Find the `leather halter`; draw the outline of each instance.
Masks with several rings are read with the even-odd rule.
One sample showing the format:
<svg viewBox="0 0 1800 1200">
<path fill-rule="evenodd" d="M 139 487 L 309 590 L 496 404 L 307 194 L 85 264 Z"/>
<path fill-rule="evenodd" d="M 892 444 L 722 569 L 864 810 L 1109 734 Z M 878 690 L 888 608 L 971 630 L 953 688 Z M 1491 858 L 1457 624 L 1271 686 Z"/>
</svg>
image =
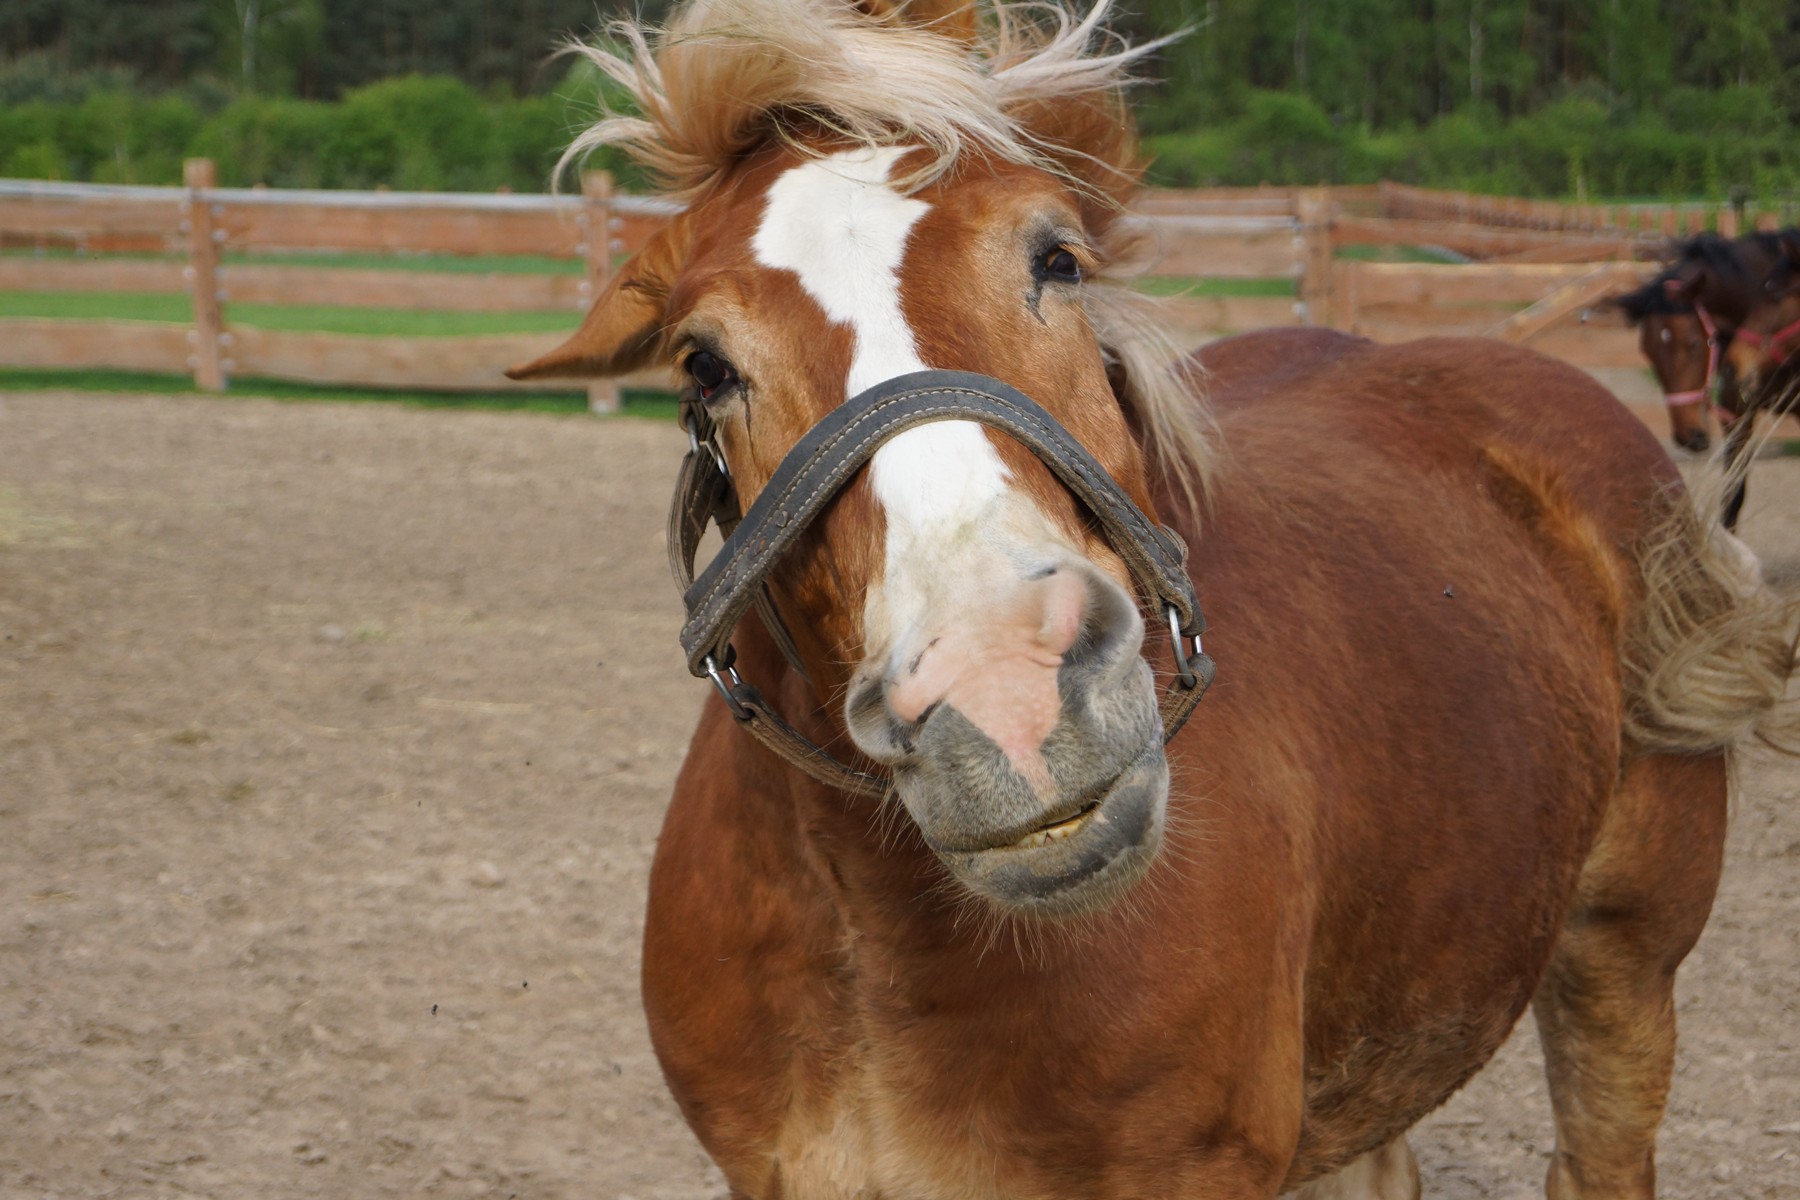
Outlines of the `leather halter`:
<svg viewBox="0 0 1800 1200">
<path fill-rule="evenodd" d="M 1089 509 L 1149 600 L 1168 619 L 1177 674 L 1160 706 L 1166 742 L 1181 728 L 1212 681 L 1215 665 L 1200 647 L 1205 624 L 1186 566 L 1187 549 L 1180 536 L 1149 519 L 1089 452 L 1041 406 L 1000 380 L 970 373 L 929 369 L 897 377 L 851 398 L 808 431 L 785 457 L 746 514 L 742 514 L 709 418 L 697 403 L 683 403 L 683 420 L 691 440 L 679 474 L 669 521 L 670 562 L 688 614 L 679 636 L 692 674 L 712 679 L 735 718 L 771 750 L 819 781 L 859 795 L 884 796 L 892 783 L 887 777 L 855 769 L 808 740 L 775 712 L 757 690 L 736 675 L 731 635 L 749 609 L 757 606 L 772 636 L 796 669 L 804 670 L 765 584 L 771 572 L 837 494 L 885 442 L 907 429 L 939 420 L 971 420 L 1001 430 L 1034 452 Z M 709 523 L 717 523 L 726 539 L 716 558 L 695 578 L 694 555 Z"/>
</svg>

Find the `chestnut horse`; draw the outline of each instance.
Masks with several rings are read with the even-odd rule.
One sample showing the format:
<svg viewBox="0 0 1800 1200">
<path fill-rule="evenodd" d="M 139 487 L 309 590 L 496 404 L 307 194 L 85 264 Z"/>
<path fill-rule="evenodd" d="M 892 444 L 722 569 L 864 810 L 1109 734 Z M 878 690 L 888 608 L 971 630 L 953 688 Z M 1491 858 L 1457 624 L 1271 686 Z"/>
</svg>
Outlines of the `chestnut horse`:
<svg viewBox="0 0 1800 1200">
<path fill-rule="evenodd" d="M 735 660 L 703 659 L 727 694 L 704 709 L 655 854 L 643 960 L 644 1008 L 670 1091 L 737 1197 L 1050 1198 L 1417 1196 L 1419 1178 L 1403 1135 L 1482 1066 L 1530 1005 L 1545 1044 L 1559 1139 L 1547 1186 L 1557 1200 L 1652 1194 L 1653 1145 L 1674 1061 L 1672 974 L 1702 929 L 1719 875 L 1727 796 L 1726 747 L 1782 722 L 1792 613 L 1763 587 L 1735 541 L 1697 520 L 1655 439 L 1580 373 L 1523 349 L 1460 339 L 1384 347 L 1327 331 L 1289 330 L 1239 337 L 1177 362 L 1121 286 L 1137 236 L 1121 209 L 1140 170 L 1119 90 L 1139 54 L 1100 34 L 1099 17 L 949 0 L 700 0 L 657 36 L 625 26 L 596 58 L 636 99 L 575 143 L 624 145 L 663 177 L 686 210 L 627 264 L 570 341 L 516 375 L 604 375 L 665 361 L 685 373 L 694 450 L 685 468 L 728 483 L 750 527 L 857 398 L 925 369 L 978 372 L 1022 391 L 1110 477 L 1085 476 L 1186 539 L 1218 676 L 1192 720 L 1165 744 L 1157 707 L 1171 640 L 1125 565 L 1133 553 L 1033 448 L 971 419 L 939 419 L 894 433 L 838 486 L 799 496 L 811 524 L 757 526 L 790 547 L 768 573 L 766 603 L 735 632 Z M 812 750 L 773 752 L 733 715 L 749 684 L 807 740 L 880 781 L 875 797 L 817 779 Z"/>
</svg>

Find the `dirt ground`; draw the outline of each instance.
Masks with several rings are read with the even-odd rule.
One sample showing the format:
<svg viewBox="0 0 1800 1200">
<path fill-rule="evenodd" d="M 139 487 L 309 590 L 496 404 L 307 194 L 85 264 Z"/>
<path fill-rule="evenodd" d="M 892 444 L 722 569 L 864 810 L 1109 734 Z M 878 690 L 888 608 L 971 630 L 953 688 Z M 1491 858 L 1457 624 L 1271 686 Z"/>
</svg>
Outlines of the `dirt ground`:
<svg viewBox="0 0 1800 1200">
<path fill-rule="evenodd" d="M 682 437 L 672 426 L 627 420 L 190 398 L 0 393 L 0 1197 L 720 1197 L 724 1187 L 667 1099 L 642 1026 L 635 980 L 646 873 L 663 804 L 705 687 L 685 675 L 676 646 L 677 602 L 665 573 L 661 519 Z M 1800 1196 L 1800 766 L 1756 761 L 1746 769 L 1723 891 L 1709 930 L 1681 977 L 1682 1050 L 1660 1161 L 1666 1197 Z M 1431 1195 L 1453 1200 L 1536 1196 L 1551 1133 L 1537 1049 L 1527 1026 L 1488 1070 L 1414 1135 Z M 1800 462 L 1759 464 L 1745 533 L 1775 571 L 1800 576 Z"/>
</svg>

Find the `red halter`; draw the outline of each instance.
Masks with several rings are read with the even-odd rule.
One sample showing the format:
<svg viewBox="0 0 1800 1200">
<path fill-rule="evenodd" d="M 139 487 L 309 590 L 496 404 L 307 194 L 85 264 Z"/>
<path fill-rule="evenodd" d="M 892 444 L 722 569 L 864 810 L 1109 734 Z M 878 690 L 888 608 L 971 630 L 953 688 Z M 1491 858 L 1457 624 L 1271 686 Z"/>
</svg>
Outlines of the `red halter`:
<svg viewBox="0 0 1800 1200">
<path fill-rule="evenodd" d="M 1800 345 L 1783 348 L 1782 343 L 1800 333 L 1800 319 L 1777 331 L 1767 334 L 1744 328 L 1737 329 L 1735 336 L 1746 341 L 1752 347 L 1767 346 L 1767 355 L 1773 365 L 1780 366 L 1787 360 Z"/>
</svg>

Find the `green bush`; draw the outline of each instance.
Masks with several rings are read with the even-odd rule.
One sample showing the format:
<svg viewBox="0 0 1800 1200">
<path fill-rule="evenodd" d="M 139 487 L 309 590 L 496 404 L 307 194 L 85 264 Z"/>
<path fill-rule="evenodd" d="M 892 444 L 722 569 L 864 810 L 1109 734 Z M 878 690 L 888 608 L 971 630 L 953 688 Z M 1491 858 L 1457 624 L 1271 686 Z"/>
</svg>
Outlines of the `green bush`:
<svg viewBox="0 0 1800 1200">
<path fill-rule="evenodd" d="M 0 104 L 0 174 L 34 177 L 62 178 L 70 175 L 69 167 L 59 149 L 58 107 L 42 101 L 12 105 Z"/>
<path fill-rule="evenodd" d="M 463 82 L 446 76 L 414 76 L 376 83 L 350 92 L 333 112 L 334 120 L 320 153 L 345 187 L 372 187 L 385 184 L 399 190 L 489 190 L 503 174 L 494 120 L 479 98 Z"/>
<path fill-rule="evenodd" d="M 190 154 L 215 160 L 221 185 L 242 187 L 262 182 L 274 187 L 330 187 L 342 182 L 327 172 L 319 154 L 333 124 L 332 105 L 294 100 L 247 98 L 232 102 L 198 132 L 188 147 Z"/>
<path fill-rule="evenodd" d="M 571 127 L 566 105 L 554 96 L 527 97 L 494 108 L 494 140 L 499 157 L 499 177 L 501 183 L 517 192 L 536 192 L 546 188 L 558 156 L 577 130 Z"/>
<path fill-rule="evenodd" d="M 67 167 L 55 146 L 47 141 L 12 146 L 0 162 L 0 176 L 37 179 L 60 180 L 67 177 Z"/>
</svg>

